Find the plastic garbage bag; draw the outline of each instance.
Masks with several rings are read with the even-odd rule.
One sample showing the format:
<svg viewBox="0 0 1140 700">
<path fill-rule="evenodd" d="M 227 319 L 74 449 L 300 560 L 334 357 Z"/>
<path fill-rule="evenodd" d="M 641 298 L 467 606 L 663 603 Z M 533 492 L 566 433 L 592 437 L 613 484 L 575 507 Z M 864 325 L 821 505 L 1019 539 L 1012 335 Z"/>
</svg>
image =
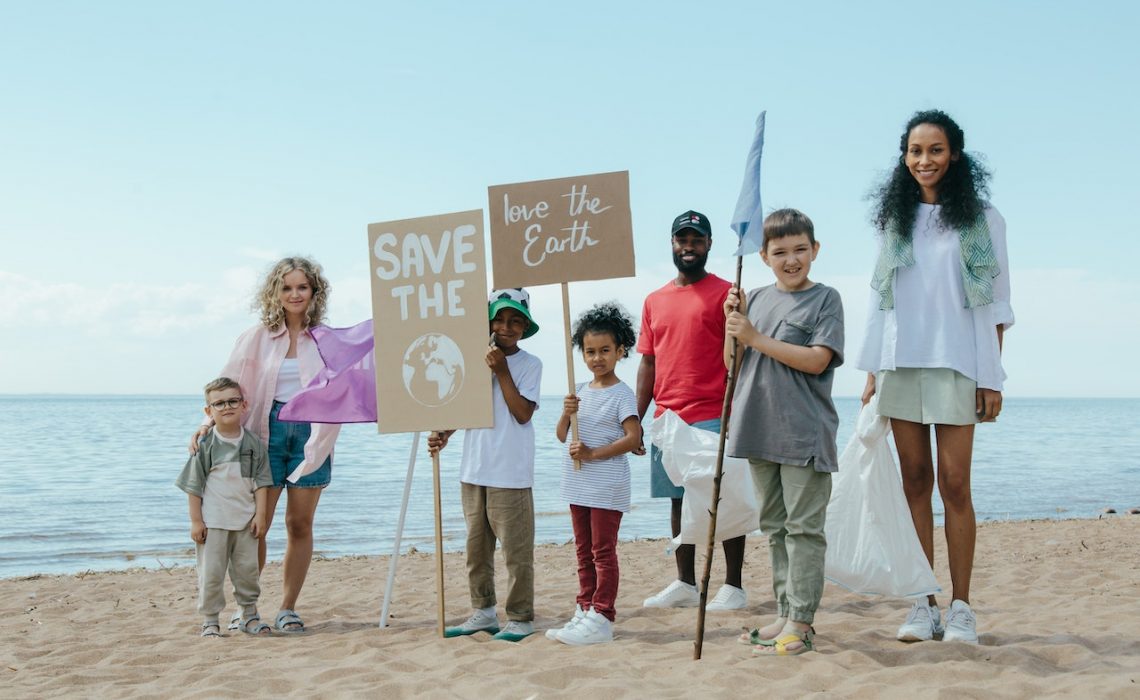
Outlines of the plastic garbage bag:
<svg viewBox="0 0 1140 700">
<path fill-rule="evenodd" d="M 713 485 L 719 441 L 719 434 L 687 425 L 674 411 L 667 410 L 655 420 L 649 430 L 652 442 L 661 450 L 664 469 L 675 485 L 684 486 L 681 532 L 673 544 L 707 544 Z M 715 538 L 718 542 L 748 534 L 759 527 L 759 512 L 748 462 L 744 459 L 724 458 Z"/>
<path fill-rule="evenodd" d="M 824 577 L 837 584 L 859 594 L 916 597 L 936 593 L 940 590 L 917 536 L 903 490 L 902 482 L 887 441 L 890 430 L 889 420 L 877 414 L 877 394 L 859 413 L 854 433 L 839 458 L 838 471 L 833 477 L 832 492 L 827 511 L 825 530 L 827 542 Z"/>
</svg>

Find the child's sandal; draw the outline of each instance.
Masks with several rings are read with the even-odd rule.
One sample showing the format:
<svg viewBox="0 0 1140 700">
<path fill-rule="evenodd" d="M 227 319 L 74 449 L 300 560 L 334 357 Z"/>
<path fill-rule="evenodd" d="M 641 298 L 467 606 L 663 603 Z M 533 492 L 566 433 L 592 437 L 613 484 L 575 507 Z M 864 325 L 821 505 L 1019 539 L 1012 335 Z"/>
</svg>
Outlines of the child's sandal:
<svg viewBox="0 0 1140 700">
<path fill-rule="evenodd" d="M 789 656 L 800 655 L 814 650 L 814 641 L 815 631 L 812 626 L 806 630 L 798 633 L 794 632 L 781 635 L 769 645 L 758 645 L 752 648 L 753 656 Z M 793 648 L 788 648 L 799 641 L 800 646 Z"/>
<path fill-rule="evenodd" d="M 255 615 L 241 622 L 241 631 L 247 634 L 258 636 L 262 636 L 271 634 L 271 629 L 269 625 L 261 621 L 259 615 Z"/>
</svg>

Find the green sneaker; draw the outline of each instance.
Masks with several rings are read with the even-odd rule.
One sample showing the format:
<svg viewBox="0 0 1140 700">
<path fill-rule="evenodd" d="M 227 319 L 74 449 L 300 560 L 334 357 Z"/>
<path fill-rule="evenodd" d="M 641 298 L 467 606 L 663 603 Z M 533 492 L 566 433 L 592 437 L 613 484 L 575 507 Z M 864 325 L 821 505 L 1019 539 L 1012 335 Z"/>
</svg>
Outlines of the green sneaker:
<svg viewBox="0 0 1140 700">
<path fill-rule="evenodd" d="M 476 610 L 468 620 L 458 626 L 446 628 L 444 632 L 444 637 L 449 638 L 461 636 L 465 636 L 484 631 L 496 636 L 500 629 L 494 608 L 488 610 Z"/>
<path fill-rule="evenodd" d="M 534 633 L 534 628 L 532 622 L 509 621 L 502 630 L 493 636 L 494 639 L 513 642 L 518 642 Z"/>
</svg>

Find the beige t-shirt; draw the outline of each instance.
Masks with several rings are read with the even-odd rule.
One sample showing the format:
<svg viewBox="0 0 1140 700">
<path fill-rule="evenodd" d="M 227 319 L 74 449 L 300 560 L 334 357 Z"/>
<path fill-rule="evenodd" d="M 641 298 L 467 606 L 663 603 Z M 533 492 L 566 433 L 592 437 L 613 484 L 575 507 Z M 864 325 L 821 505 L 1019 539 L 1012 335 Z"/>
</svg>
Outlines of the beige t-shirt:
<svg viewBox="0 0 1140 700">
<path fill-rule="evenodd" d="M 256 485 L 253 479 L 242 476 L 239 447 L 244 433 L 244 427 L 241 434 L 231 440 L 214 431 L 216 439 L 211 446 L 212 468 L 208 474 L 202 497 L 203 501 L 202 507 L 203 519 L 207 527 L 213 529 L 239 530 L 247 528 L 256 510 L 254 494 Z"/>
</svg>

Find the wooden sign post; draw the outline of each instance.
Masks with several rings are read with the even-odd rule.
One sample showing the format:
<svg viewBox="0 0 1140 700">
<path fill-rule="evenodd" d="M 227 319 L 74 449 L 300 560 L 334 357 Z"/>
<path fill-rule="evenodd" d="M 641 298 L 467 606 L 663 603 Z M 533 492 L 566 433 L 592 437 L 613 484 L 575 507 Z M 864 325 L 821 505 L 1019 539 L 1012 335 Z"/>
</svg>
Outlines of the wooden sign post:
<svg viewBox="0 0 1140 700">
<path fill-rule="evenodd" d="M 568 282 L 634 276 L 635 266 L 629 196 L 628 170 L 575 177 L 492 186 L 488 189 L 494 286 L 498 289 L 560 283 L 562 288 L 568 386 L 570 395 L 575 393 L 569 305 Z M 578 441 L 577 417 L 571 417 L 572 440 Z"/>
<path fill-rule="evenodd" d="M 376 365 L 377 421 L 379 433 L 417 432 L 438 429 L 484 428 L 493 426 L 491 383 L 485 380 L 484 360 L 487 331 L 487 296 L 482 209 L 451 214 L 373 224 L 368 229 Z M 438 631 L 443 636 L 445 615 L 444 604 L 439 455 L 433 455 Z M 480 379 L 468 381 L 469 374 Z"/>
</svg>

